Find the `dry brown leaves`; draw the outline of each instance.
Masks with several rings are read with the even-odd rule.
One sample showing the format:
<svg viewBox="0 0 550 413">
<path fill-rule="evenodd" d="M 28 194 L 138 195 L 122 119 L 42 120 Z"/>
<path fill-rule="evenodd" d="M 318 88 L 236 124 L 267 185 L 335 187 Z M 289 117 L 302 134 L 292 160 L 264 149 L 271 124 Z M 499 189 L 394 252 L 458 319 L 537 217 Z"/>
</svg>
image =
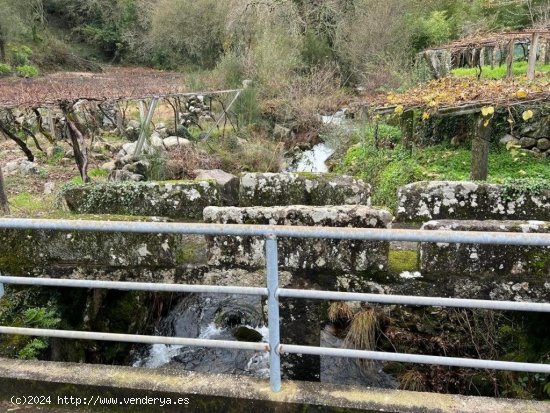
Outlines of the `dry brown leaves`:
<svg viewBox="0 0 550 413">
<path fill-rule="evenodd" d="M 441 109 L 466 107 L 476 105 L 507 106 L 518 103 L 546 100 L 550 100 L 550 80 L 546 75 L 530 82 L 525 79 L 504 80 L 492 80 L 486 79 L 479 80 L 471 78 L 448 77 L 423 84 L 399 94 L 393 93 L 378 96 L 370 101 L 368 106 L 375 106 L 379 108 L 395 108 L 396 112 L 412 108 L 422 108 L 429 111 L 435 112 Z"/>
</svg>

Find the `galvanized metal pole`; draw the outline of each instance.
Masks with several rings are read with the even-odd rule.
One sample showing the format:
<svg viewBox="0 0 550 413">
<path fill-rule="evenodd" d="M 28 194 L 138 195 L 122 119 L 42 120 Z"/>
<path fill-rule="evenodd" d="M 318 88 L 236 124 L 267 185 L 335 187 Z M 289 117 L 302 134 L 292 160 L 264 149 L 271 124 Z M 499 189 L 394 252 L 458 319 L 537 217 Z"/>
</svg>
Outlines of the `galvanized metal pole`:
<svg viewBox="0 0 550 413">
<path fill-rule="evenodd" d="M 277 239 L 273 234 L 266 238 L 266 261 L 267 277 L 268 299 L 268 318 L 269 336 L 270 358 L 270 384 L 273 392 L 279 392 L 281 388 L 281 364 L 279 351 L 280 341 L 280 324 L 279 309 L 278 290 L 279 286 L 278 265 L 278 254 Z"/>
<path fill-rule="evenodd" d="M 0 283 L 0 299 L 2 298 L 5 292 L 4 287 L 2 283 Z"/>
</svg>

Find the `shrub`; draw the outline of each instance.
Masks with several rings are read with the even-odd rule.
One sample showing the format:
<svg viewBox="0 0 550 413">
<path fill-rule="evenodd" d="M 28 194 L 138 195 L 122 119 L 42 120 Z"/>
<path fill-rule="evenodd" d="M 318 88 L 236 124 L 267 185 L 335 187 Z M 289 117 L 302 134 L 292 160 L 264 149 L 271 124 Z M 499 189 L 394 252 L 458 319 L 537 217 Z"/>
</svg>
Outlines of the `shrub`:
<svg viewBox="0 0 550 413">
<path fill-rule="evenodd" d="M 0 63 L 0 76 L 3 76 L 12 74 L 13 70 L 11 66 L 7 64 L 3 63 Z"/>
<path fill-rule="evenodd" d="M 22 65 L 24 66 L 20 66 L 16 67 L 16 72 L 17 76 L 27 78 L 32 78 L 38 76 L 39 72 L 37 68 L 35 66 L 31 65 Z"/>
<path fill-rule="evenodd" d="M 155 64 L 165 67 L 171 67 L 182 63 L 191 66 L 197 66 L 203 68 L 213 68 L 223 49 L 224 27 L 227 10 L 226 2 L 215 0 L 160 0 L 152 15 L 151 22 L 151 29 L 147 41 L 152 50 L 156 51 Z"/>
<path fill-rule="evenodd" d="M 27 46 L 23 45 L 9 45 L 9 60 L 16 66 L 25 66 L 30 64 L 29 59 L 32 53 L 32 49 Z"/>
<path fill-rule="evenodd" d="M 224 86 L 237 88 L 241 86 L 244 79 L 244 67 L 242 59 L 236 52 L 232 51 L 223 55 L 216 67 L 216 71 L 223 80 Z"/>
</svg>

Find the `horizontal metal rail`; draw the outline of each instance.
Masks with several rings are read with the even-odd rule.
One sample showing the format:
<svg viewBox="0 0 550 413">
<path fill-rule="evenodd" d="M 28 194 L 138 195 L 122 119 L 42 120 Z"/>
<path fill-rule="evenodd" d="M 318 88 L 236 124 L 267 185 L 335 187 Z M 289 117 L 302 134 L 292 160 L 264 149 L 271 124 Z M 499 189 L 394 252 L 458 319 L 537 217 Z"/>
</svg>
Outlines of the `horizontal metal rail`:
<svg viewBox="0 0 550 413">
<path fill-rule="evenodd" d="M 219 286 L 197 285 L 170 284 L 162 283 L 128 282 L 62 279 L 22 277 L 4 276 L 0 276 L 0 284 L 45 286 L 52 287 L 75 288 L 106 289 L 129 291 L 147 291 L 162 292 L 185 293 L 235 294 L 257 296 L 268 296 L 267 288 L 255 287 Z"/>
<path fill-rule="evenodd" d="M 270 346 L 266 343 L 263 343 L 202 339 L 174 337 L 139 335 L 110 333 L 92 332 L 28 328 L 10 327 L 0 326 L 0 334 L 6 334 L 30 336 L 47 337 L 70 339 L 108 341 L 133 343 L 144 344 L 159 344 L 189 346 L 213 348 L 236 349 L 267 352 Z"/>
<path fill-rule="evenodd" d="M 429 306 L 482 309 L 506 311 L 546 312 L 550 313 L 550 303 L 521 302 L 513 301 L 498 301 L 474 299 L 461 299 L 437 297 L 390 295 L 380 294 L 341 292 L 316 290 L 305 290 L 278 288 L 276 292 L 276 297 L 287 298 L 296 298 L 339 301 L 357 301 L 384 304 L 393 304 L 417 306 Z M 187 293 L 232 294 L 258 296 L 268 296 L 268 289 L 259 287 L 241 287 L 173 284 L 126 282 L 43 278 L 0 276 L 0 284 L 17 285 L 25 285 L 72 288 L 108 289 L 130 291 L 145 291 Z"/>
<path fill-rule="evenodd" d="M 265 237 L 274 236 L 280 238 L 319 238 L 382 241 L 396 241 L 485 244 L 510 245 L 550 246 L 550 233 L 475 232 L 435 230 L 415 230 L 333 227 L 281 226 L 257 225 L 222 224 L 144 222 L 71 220 L 15 219 L 1 218 L 0 223 L 0 229 L 22 229 L 73 231 L 140 233 L 189 234 L 227 236 L 248 236 Z"/>
<path fill-rule="evenodd" d="M 343 357 L 383 361 L 423 364 L 443 365 L 443 366 L 467 368 L 488 369 L 550 374 L 550 364 L 542 364 L 498 361 L 464 358 L 446 357 L 384 352 L 322 347 L 317 347 L 282 344 L 279 350 L 282 353 L 295 354 L 302 354 L 324 356 Z"/>
<path fill-rule="evenodd" d="M 341 292 L 311 290 L 279 289 L 277 296 L 287 298 L 297 298 L 340 301 L 358 301 L 383 304 L 393 304 L 419 306 L 452 307 L 457 308 L 464 308 L 485 309 L 507 311 L 548 312 L 550 312 L 550 303 L 519 302 L 515 301 L 501 301 L 470 299 L 462 299 L 435 297 L 391 295 Z"/>
<path fill-rule="evenodd" d="M 279 298 L 298 298 L 328 300 L 363 301 L 371 303 L 476 308 L 495 310 L 550 312 L 550 303 L 537 303 L 391 295 L 290 289 L 279 288 L 277 237 L 288 238 L 319 238 L 382 241 L 403 241 L 539 246 L 550 246 L 550 234 L 528 233 L 499 233 L 483 232 L 396 230 L 384 229 L 282 226 L 202 224 L 63 220 L 0 219 L 0 229 L 20 229 L 138 233 L 192 234 L 226 236 L 252 236 L 266 238 L 266 262 L 267 288 L 224 286 L 187 285 L 85 280 L 7 277 L 0 276 L 0 298 L 3 294 L 3 284 L 34 285 L 57 287 L 97 288 L 127 290 L 251 295 L 268 297 L 269 343 L 257 343 L 170 337 L 8 327 L 0 327 L 0 333 L 21 335 L 152 344 L 160 344 L 265 351 L 270 352 L 270 379 L 272 391 L 281 389 L 280 354 L 285 353 L 361 358 L 373 360 L 442 365 L 455 367 L 491 369 L 543 373 L 550 374 L 550 365 L 409 354 L 281 344 L 279 336 Z"/>
</svg>

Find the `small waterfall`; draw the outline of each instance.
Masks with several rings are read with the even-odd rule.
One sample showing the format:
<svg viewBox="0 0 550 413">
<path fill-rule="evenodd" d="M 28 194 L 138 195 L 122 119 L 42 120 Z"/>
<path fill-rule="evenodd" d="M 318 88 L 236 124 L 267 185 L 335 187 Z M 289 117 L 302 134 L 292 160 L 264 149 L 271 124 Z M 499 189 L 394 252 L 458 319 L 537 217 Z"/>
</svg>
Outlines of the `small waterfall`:
<svg viewBox="0 0 550 413">
<path fill-rule="evenodd" d="M 268 328 L 263 325 L 262 305 L 260 297 L 254 297 L 223 295 L 192 294 L 183 298 L 159 325 L 159 334 L 170 336 L 180 337 L 236 341 L 234 330 L 238 327 L 245 327 L 260 334 L 262 342 L 268 342 Z M 269 353 L 224 349 L 209 349 L 194 347 L 157 344 L 149 347 L 145 355 L 139 358 L 133 363 L 133 367 L 160 368 L 168 365 L 188 370 L 204 372 L 242 374 L 263 378 L 269 377 Z"/>
</svg>

